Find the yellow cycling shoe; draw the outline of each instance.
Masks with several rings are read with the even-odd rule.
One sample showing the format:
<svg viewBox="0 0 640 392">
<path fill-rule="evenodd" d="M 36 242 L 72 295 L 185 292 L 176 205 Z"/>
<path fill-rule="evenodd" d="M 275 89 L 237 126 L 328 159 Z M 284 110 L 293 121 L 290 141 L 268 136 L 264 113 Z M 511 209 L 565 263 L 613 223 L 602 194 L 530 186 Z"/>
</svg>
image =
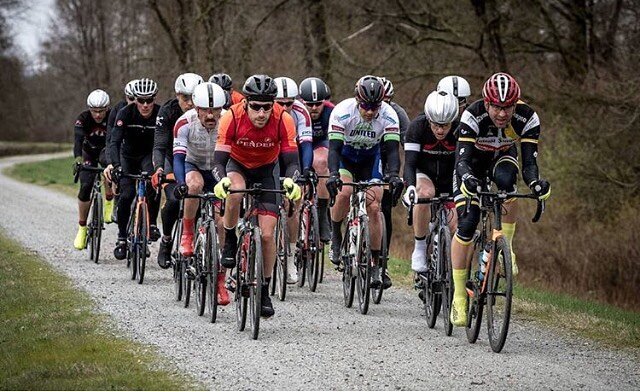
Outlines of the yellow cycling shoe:
<svg viewBox="0 0 640 392">
<path fill-rule="evenodd" d="M 82 250 L 86 248 L 87 240 L 87 226 L 79 226 L 78 231 L 76 237 L 74 241 L 74 247 L 78 250 Z"/>
<path fill-rule="evenodd" d="M 105 200 L 104 204 L 103 217 L 105 223 L 112 223 L 112 217 L 114 202 L 113 198 L 112 200 Z"/>
<path fill-rule="evenodd" d="M 450 320 L 453 325 L 459 327 L 466 326 L 467 322 L 467 298 L 466 296 L 460 299 L 456 298 L 453 299 L 453 305 L 451 311 Z"/>
</svg>

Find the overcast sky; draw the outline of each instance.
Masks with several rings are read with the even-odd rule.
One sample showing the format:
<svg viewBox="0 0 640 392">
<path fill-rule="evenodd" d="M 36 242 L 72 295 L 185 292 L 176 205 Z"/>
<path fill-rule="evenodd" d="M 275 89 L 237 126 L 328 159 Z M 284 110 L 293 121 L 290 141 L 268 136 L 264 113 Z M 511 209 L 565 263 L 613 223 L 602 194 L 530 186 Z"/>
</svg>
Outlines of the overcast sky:
<svg viewBox="0 0 640 392">
<path fill-rule="evenodd" d="M 24 0 L 27 9 L 10 18 L 15 44 L 29 57 L 24 60 L 30 65 L 35 61 L 40 47 L 42 40 L 46 38 L 49 31 L 49 22 L 54 14 L 54 0 Z"/>
</svg>

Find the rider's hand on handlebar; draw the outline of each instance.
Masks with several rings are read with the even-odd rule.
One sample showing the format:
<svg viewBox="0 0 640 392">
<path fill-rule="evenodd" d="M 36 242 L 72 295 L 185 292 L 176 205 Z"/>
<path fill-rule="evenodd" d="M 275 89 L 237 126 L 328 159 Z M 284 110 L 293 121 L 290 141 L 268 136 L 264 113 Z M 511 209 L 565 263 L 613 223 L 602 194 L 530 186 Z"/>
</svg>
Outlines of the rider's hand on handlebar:
<svg viewBox="0 0 640 392">
<path fill-rule="evenodd" d="M 151 179 L 151 183 L 153 187 L 157 189 L 161 184 L 161 177 L 163 176 L 164 172 L 163 168 L 158 168 L 152 176 Z"/>
<path fill-rule="evenodd" d="M 294 182 L 291 178 L 288 177 L 284 179 L 283 183 L 283 187 L 286 193 L 287 198 L 288 198 L 293 201 L 298 201 L 301 197 L 301 189 L 299 185 Z"/>
<path fill-rule="evenodd" d="M 338 173 L 331 173 L 329 178 L 327 179 L 326 186 L 330 196 L 330 198 L 335 199 L 336 195 L 337 197 L 338 192 L 342 185 L 342 182 Z"/>
<path fill-rule="evenodd" d="M 222 199 L 226 199 L 229 195 L 229 191 L 231 184 L 231 179 L 228 177 L 223 177 L 214 187 L 214 193 L 217 198 Z"/>
<path fill-rule="evenodd" d="M 174 196 L 179 200 L 184 199 L 184 198 L 188 193 L 188 186 L 185 184 L 181 184 L 177 186 L 176 186 L 174 190 Z"/>
<path fill-rule="evenodd" d="M 114 169 L 112 164 L 110 164 L 103 170 L 103 174 L 106 180 L 110 183 L 114 182 L 112 178 L 112 173 L 113 169 Z"/>
<path fill-rule="evenodd" d="M 462 183 L 460 189 L 463 195 L 467 198 L 471 198 L 476 196 L 479 186 L 480 188 L 480 183 L 477 178 L 470 174 L 465 174 L 462 179 Z"/>
<path fill-rule="evenodd" d="M 550 183 L 543 179 L 539 179 L 532 182 L 529 186 L 532 192 L 537 196 L 540 201 L 544 201 L 548 199 L 551 194 Z"/>
<path fill-rule="evenodd" d="M 402 201 L 403 199 L 403 204 L 408 208 L 412 204 L 416 204 L 418 199 L 418 195 L 415 186 L 411 185 L 410 184 L 405 192 Z"/>
<path fill-rule="evenodd" d="M 402 191 L 404 190 L 404 184 L 403 180 L 396 175 L 392 175 L 389 179 L 389 183 L 391 188 L 392 196 L 392 205 L 395 206 L 402 195 Z"/>
</svg>

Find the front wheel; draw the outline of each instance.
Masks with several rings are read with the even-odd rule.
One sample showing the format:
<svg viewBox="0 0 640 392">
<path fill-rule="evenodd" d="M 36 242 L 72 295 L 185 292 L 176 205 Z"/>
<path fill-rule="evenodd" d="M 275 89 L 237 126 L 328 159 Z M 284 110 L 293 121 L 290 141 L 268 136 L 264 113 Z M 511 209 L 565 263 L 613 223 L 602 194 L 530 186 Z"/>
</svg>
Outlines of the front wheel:
<svg viewBox="0 0 640 392">
<path fill-rule="evenodd" d="M 484 247 L 482 243 L 478 243 L 474 252 L 471 265 L 472 265 L 467 274 L 468 290 L 472 290 L 473 296 L 469 296 L 468 303 L 466 332 L 468 343 L 474 343 L 476 342 L 480 332 L 485 300 L 484 296 L 481 292 L 481 288 L 482 282 L 475 278 L 477 274 L 477 264 L 472 261 L 477 260 L 478 254 L 478 249 L 482 250 Z"/>
<path fill-rule="evenodd" d="M 361 314 L 367 314 L 369 306 L 370 296 L 371 273 L 373 266 L 373 260 L 371 252 L 371 247 L 368 220 L 366 216 L 362 216 L 359 226 L 360 230 L 356 261 L 357 265 L 356 271 L 357 275 L 357 280 L 356 278 L 358 292 L 359 310 Z"/>
<path fill-rule="evenodd" d="M 272 280 L 271 295 L 277 293 L 278 298 L 280 301 L 284 301 L 286 297 L 287 287 L 287 263 L 289 248 L 289 240 L 286 222 L 286 214 L 281 212 L 277 222 L 276 231 L 276 262 L 274 266 L 274 272 Z"/>
<path fill-rule="evenodd" d="M 248 277 L 250 284 L 250 294 L 249 298 L 250 306 L 252 339 L 257 340 L 259 333 L 260 322 L 262 303 L 262 288 L 264 280 L 263 275 L 263 259 L 261 243 L 261 230 L 257 227 L 253 229 L 253 234 L 248 257 L 249 262 Z"/>
<path fill-rule="evenodd" d="M 488 272 L 487 293 L 487 323 L 490 346 L 495 353 L 500 352 L 504 346 L 508 332 L 511 311 L 512 299 L 512 261 L 510 249 L 504 237 L 500 236 L 496 240 L 490 267 Z"/>
<path fill-rule="evenodd" d="M 345 307 L 350 308 L 353 304 L 355 289 L 355 277 L 352 272 L 352 263 L 354 263 L 354 257 L 349 253 L 350 249 L 350 242 L 349 224 L 347 224 L 347 229 L 342 241 L 341 252 L 341 256 L 344 260 L 343 267 L 343 273 L 342 280 L 344 301 Z"/>
<path fill-rule="evenodd" d="M 89 238 L 91 250 L 90 249 L 91 258 L 96 264 L 99 262 L 99 258 L 101 242 L 102 226 L 102 213 L 103 215 L 102 197 L 100 193 L 96 192 L 94 194 L 91 212 L 91 221 L 89 231 Z"/>
<path fill-rule="evenodd" d="M 221 271 L 219 250 L 218 249 L 218 241 L 215 223 L 211 221 L 208 231 L 210 233 L 209 252 L 210 257 L 207 263 L 207 272 L 208 302 L 210 314 L 210 322 L 215 323 L 217 316 L 218 301 L 217 297 L 218 293 L 218 275 Z"/>
<path fill-rule="evenodd" d="M 179 251 L 179 245 L 180 241 L 182 224 L 182 220 L 181 219 L 176 222 L 173 230 L 173 234 L 172 249 L 171 253 L 173 274 L 174 288 L 174 299 L 181 302 L 183 295 L 184 282 L 182 272 L 182 257 Z"/>
<path fill-rule="evenodd" d="M 246 324 L 248 301 L 248 294 L 246 288 L 248 283 L 246 279 L 247 259 L 247 251 L 243 246 L 245 234 L 243 233 L 240 237 L 236 259 L 235 277 L 236 283 L 235 292 L 236 314 L 237 329 L 240 331 L 244 331 Z"/>
<path fill-rule="evenodd" d="M 206 299 L 208 283 L 207 271 L 209 270 L 207 264 L 210 263 L 210 259 L 208 250 L 208 239 L 209 235 L 206 233 L 199 233 L 194 249 L 194 256 L 195 278 L 194 282 L 196 299 L 196 309 L 198 316 L 203 316 L 206 308 Z M 200 227 L 199 223 L 196 227 Z"/>
<path fill-rule="evenodd" d="M 138 257 L 137 258 L 137 275 L 138 283 L 142 284 L 144 280 L 145 271 L 147 255 L 148 239 L 148 229 L 149 225 L 148 218 L 148 213 L 146 204 L 142 204 L 139 211 L 137 234 L 137 241 L 136 241 Z"/>
</svg>

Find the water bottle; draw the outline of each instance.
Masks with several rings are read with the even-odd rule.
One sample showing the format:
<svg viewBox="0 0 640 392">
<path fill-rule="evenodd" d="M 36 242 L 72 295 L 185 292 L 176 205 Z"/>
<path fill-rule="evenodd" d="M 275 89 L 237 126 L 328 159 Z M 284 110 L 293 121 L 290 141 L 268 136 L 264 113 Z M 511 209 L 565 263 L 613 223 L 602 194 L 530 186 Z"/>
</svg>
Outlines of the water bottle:
<svg viewBox="0 0 640 392">
<path fill-rule="evenodd" d="M 490 255 L 491 248 L 491 244 L 487 242 L 484 249 L 480 253 L 479 260 L 479 264 L 478 277 L 480 281 L 482 281 L 486 272 L 486 264 L 488 263 Z"/>
<path fill-rule="evenodd" d="M 351 223 L 349 229 L 350 255 L 354 256 L 355 255 L 357 251 L 356 246 L 357 248 L 357 237 L 358 223 L 358 219 L 354 219 Z"/>
</svg>

